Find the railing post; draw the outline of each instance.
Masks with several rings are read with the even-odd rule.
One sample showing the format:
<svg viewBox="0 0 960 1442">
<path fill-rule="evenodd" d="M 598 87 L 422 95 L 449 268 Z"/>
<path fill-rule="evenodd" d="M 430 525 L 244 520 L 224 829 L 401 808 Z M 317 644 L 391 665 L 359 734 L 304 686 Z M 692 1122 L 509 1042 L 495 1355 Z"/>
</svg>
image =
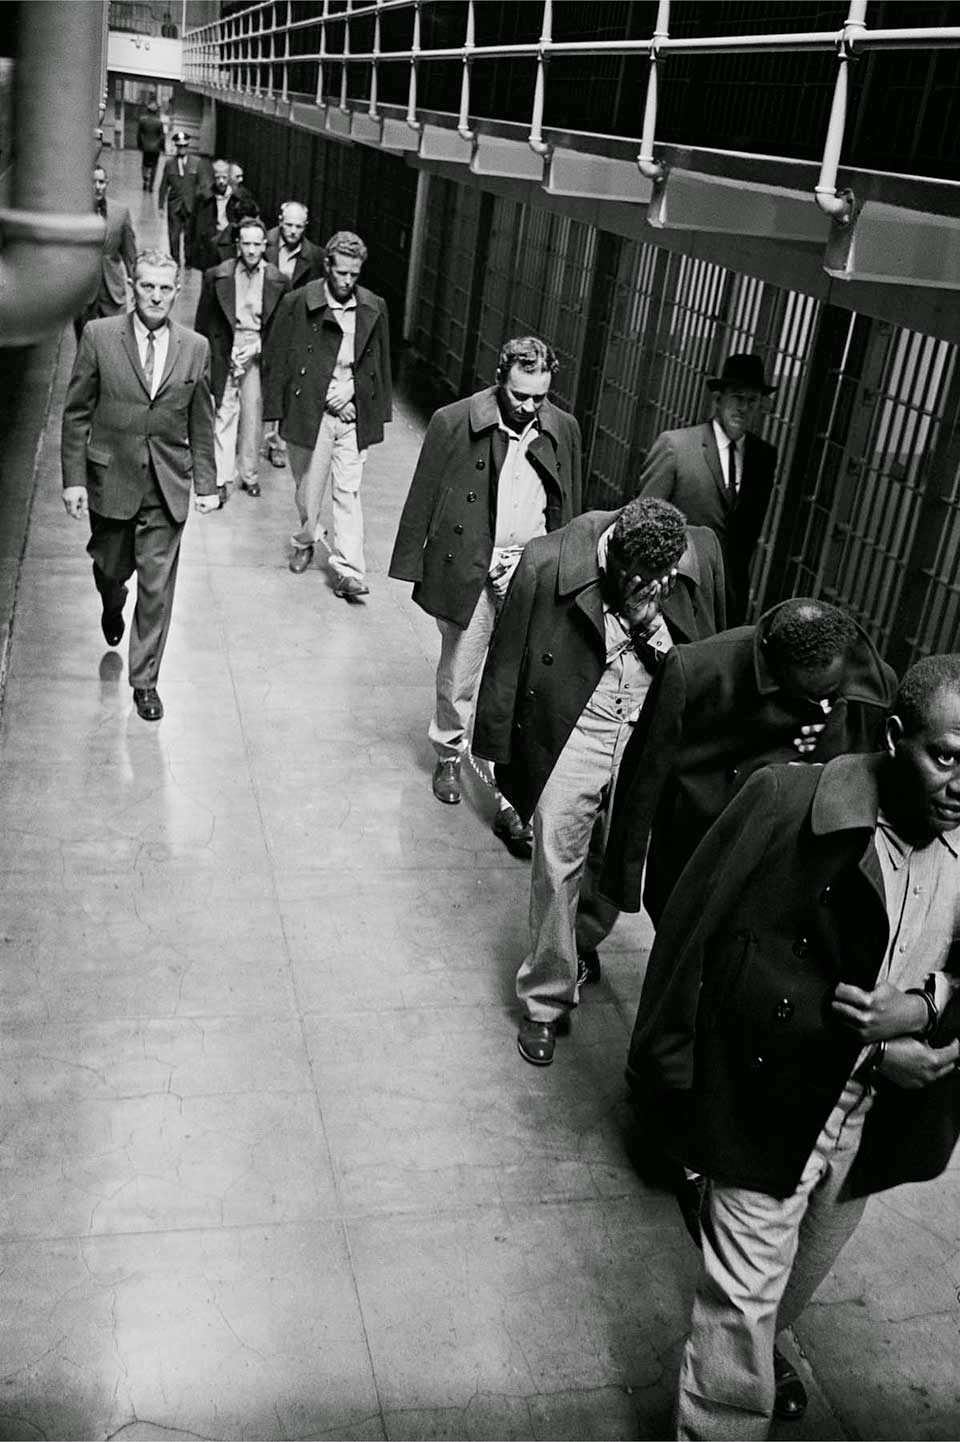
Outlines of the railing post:
<svg viewBox="0 0 960 1442">
<path fill-rule="evenodd" d="M 472 58 L 470 54 L 475 44 L 475 15 L 474 0 L 468 0 L 465 42 L 462 69 L 461 91 L 458 132 L 463 139 L 469 141 L 473 139 L 473 132 L 469 126 L 469 118 L 471 83 L 471 68 Z"/>
<path fill-rule="evenodd" d="M 411 49 L 410 71 L 406 122 L 411 129 L 418 131 L 422 128 L 416 116 L 417 102 L 417 71 L 421 32 L 421 0 L 415 0 L 414 9 L 413 34 Z"/>
<path fill-rule="evenodd" d="M 657 182 L 663 178 L 663 167 L 654 157 L 654 145 L 658 106 L 658 67 L 660 41 L 669 37 L 670 0 L 659 0 L 655 29 L 651 42 L 648 81 L 646 94 L 640 152 L 637 158 L 639 171 L 647 178 Z"/>
<path fill-rule="evenodd" d="M 268 99 L 272 99 L 274 88 L 273 80 L 274 76 L 275 34 L 278 18 L 278 5 L 274 2 L 270 8 L 271 22 L 269 40 L 269 50 L 266 58 L 267 80 L 266 94 Z"/>
<path fill-rule="evenodd" d="M 538 50 L 537 69 L 530 133 L 528 139 L 529 146 L 537 155 L 545 156 L 549 148 L 543 141 L 542 132 L 545 97 L 545 82 L 549 48 L 552 43 L 552 0 L 544 0 L 543 18 Z"/>
<path fill-rule="evenodd" d="M 284 52 L 282 64 L 282 87 L 281 96 L 284 103 L 288 103 L 289 91 L 290 26 L 292 15 L 292 0 L 286 0 L 286 26 L 284 36 Z"/>
<path fill-rule="evenodd" d="M 340 99 L 339 106 L 341 111 L 348 112 L 348 69 L 350 49 L 350 17 L 354 0 L 346 0 L 346 9 L 344 13 L 344 25 L 341 73 Z"/>
<path fill-rule="evenodd" d="M 837 194 L 836 184 L 846 121 L 848 94 L 848 69 L 855 41 L 864 32 L 867 0 L 850 0 L 850 6 L 844 27 L 838 38 L 838 72 L 832 102 L 819 178 L 814 191 L 817 205 L 839 225 L 848 225 L 851 218 L 853 198 L 850 192 Z"/>
<path fill-rule="evenodd" d="M 323 0 L 323 10 L 320 21 L 321 27 L 321 35 L 319 55 L 316 95 L 316 105 L 321 107 L 324 103 L 324 62 L 327 51 L 327 24 L 329 13 L 329 0 Z"/>
<path fill-rule="evenodd" d="M 376 11 L 374 21 L 373 59 L 371 69 L 370 95 L 368 107 L 368 114 L 373 119 L 378 119 L 378 65 L 380 52 L 381 32 L 381 8 L 382 0 L 376 0 Z"/>
</svg>

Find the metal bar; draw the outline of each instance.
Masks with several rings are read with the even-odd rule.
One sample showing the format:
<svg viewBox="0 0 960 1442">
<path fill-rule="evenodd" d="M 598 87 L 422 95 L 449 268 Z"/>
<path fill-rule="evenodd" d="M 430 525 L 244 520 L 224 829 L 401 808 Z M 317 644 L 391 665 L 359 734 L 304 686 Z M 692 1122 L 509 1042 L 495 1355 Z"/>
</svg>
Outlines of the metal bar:
<svg viewBox="0 0 960 1442">
<path fill-rule="evenodd" d="M 421 130 L 421 125 L 416 116 L 417 100 L 417 66 L 420 50 L 421 16 L 421 9 L 420 0 L 416 0 L 414 12 L 412 47 L 410 54 L 410 66 L 407 113 L 406 120 L 409 127 L 415 131 Z"/>
<path fill-rule="evenodd" d="M 471 85 L 471 60 L 466 52 L 473 52 L 475 36 L 475 23 L 474 0 L 468 0 L 464 53 L 462 64 L 461 93 L 458 132 L 463 139 L 469 141 L 473 139 L 473 132 L 469 126 L 470 91 Z"/>
<path fill-rule="evenodd" d="M 326 22 L 329 12 L 330 0 L 323 0 L 323 10 L 321 18 L 321 35 L 316 94 L 316 103 L 319 107 L 324 104 L 324 63 L 326 56 L 326 45 L 327 41 Z"/>
<path fill-rule="evenodd" d="M 849 11 L 838 46 L 838 72 L 832 101 L 819 179 L 814 191 L 817 203 L 823 211 L 839 224 L 848 224 L 852 211 L 852 198 L 849 194 L 837 196 L 836 184 L 846 120 L 848 92 L 848 71 L 852 44 L 864 30 L 867 0 L 850 0 Z"/>
<path fill-rule="evenodd" d="M 544 0 L 544 5 L 540 43 L 537 49 L 537 68 L 530 133 L 528 142 L 532 150 L 538 155 L 545 156 L 549 148 L 542 138 L 547 57 L 546 52 L 552 41 L 552 0 Z"/>
<path fill-rule="evenodd" d="M 289 92 L 288 87 L 288 76 L 290 49 L 290 39 L 289 24 L 292 13 L 292 0 L 286 0 L 287 28 L 284 37 L 284 53 L 282 65 L 282 87 L 281 96 L 284 103 L 288 101 Z"/>
<path fill-rule="evenodd" d="M 350 16 L 352 5 L 352 0 L 347 0 L 346 9 L 344 13 L 346 20 L 343 39 L 341 73 L 340 98 L 339 107 L 343 112 L 347 112 L 348 82 L 348 67 L 350 52 Z"/>
<path fill-rule="evenodd" d="M 660 47 L 663 41 L 669 39 L 670 0 L 659 0 L 655 29 L 651 42 L 648 81 L 646 94 L 640 152 L 637 158 L 638 169 L 646 177 L 655 181 L 662 179 L 664 172 L 663 166 L 654 158 L 654 147 L 658 102 L 658 76 L 657 71 Z"/>
<path fill-rule="evenodd" d="M 379 58 L 375 58 L 372 62 L 371 67 L 370 94 L 368 106 L 368 115 L 373 119 L 378 119 L 379 65 Z M 374 56 L 379 57 L 381 34 L 381 7 L 378 7 L 375 13 L 374 24 Z"/>
</svg>

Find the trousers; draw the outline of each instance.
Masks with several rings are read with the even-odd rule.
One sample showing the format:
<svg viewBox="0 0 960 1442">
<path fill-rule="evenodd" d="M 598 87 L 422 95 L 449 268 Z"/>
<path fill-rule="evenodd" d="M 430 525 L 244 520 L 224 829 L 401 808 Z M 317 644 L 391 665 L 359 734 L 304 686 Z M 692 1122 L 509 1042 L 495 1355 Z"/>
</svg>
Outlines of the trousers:
<svg viewBox="0 0 960 1442">
<path fill-rule="evenodd" d="M 436 618 L 441 637 L 441 651 L 436 672 L 436 700 L 434 713 L 428 728 L 428 736 L 439 758 L 445 760 L 469 756 L 476 696 L 500 602 L 492 583 L 487 579 L 467 627 L 462 628 L 443 618 Z M 492 789 L 499 808 L 509 805 L 496 786 L 493 763 L 478 757 L 471 757 L 471 762 L 480 777 Z"/>
<path fill-rule="evenodd" d="M 129 638 L 128 677 L 131 687 L 146 688 L 156 686 L 171 620 L 183 526 L 173 519 L 153 478 L 134 517 L 121 520 L 90 512 L 91 537 L 86 548 L 93 561 L 93 576 L 105 612 L 121 612 L 127 596 L 126 583 L 135 572 L 137 579 L 136 603 Z"/>
<path fill-rule="evenodd" d="M 223 396 L 215 416 L 214 435 L 217 484 L 230 490 L 238 481 L 243 488 L 257 482 L 259 477 L 259 456 L 262 427 L 262 396 L 259 357 L 253 357 L 239 381 L 229 375 Z"/>
<path fill-rule="evenodd" d="M 169 249 L 173 258 L 187 268 L 191 265 L 192 257 L 190 241 L 192 216 L 181 216 L 173 207 L 169 207 L 167 212 Z M 181 250 L 180 245 L 181 235 L 183 239 L 183 258 L 181 262 Z"/>
<path fill-rule="evenodd" d="M 301 529 L 292 539 L 294 547 L 301 549 L 314 545 L 323 534 L 320 518 L 328 488 L 331 492 L 333 517 L 333 545 L 327 562 L 338 577 L 350 576 L 362 581 L 365 575 L 364 534 L 360 489 L 366 452 L 358 451 L 355 425 L 324 411 L 313 450 L 288 441 L 287 454 L 296 485 L 295 497 Z"/>
<path fill-rule="evenodd" d="M 701 1217 L 703 1270 L 693 1304 L 691 1327 L 682 1358 L 676 1412 L 677 1439 L 764 1439 L 768 1436 L 775 1398 L 773 1350 L 776 1333 L 797 1320 L 860 1221 L 866 1198 L 838 1199 L 859 1146 L 872 1094 L 851 1078 L 821 1132 L 794 1192 L 784 1200 L 751 1190 L 708 1183 Z"/>
</svg>

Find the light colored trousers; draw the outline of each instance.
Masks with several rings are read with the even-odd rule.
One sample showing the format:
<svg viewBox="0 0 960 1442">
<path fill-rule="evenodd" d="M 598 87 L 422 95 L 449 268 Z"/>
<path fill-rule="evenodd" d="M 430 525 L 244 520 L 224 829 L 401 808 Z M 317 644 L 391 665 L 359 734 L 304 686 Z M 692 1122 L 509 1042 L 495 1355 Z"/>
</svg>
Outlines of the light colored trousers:
<svg viewBox="0 0 960 1442">
<path fill-rule="evenodd" d="M 623 752 L 633 730 L 630 721 L 596 716 L 587 710 L 582 714 L 567 741 L 542 792 L 533 817 L 534 836 L 529 915 L 532 949 L 517 972 L 516 991 L 527 1015 L 536 1022 L 556 1022 L 578 1004 L 578 952 L 596 948 L 611 931 L 619 913 L 598 891 L 613 789 Z"/>
<path fill-rule="evenodd" d="M 214 431 L 217 484 L 231 490 L 238 480 L 245 487 L 258 481 L 262 422 L 262 399 L 259 357 L 254 357 L 238 383 L 232 376 L 228 377 L 223 397 L 216 413 Z"/>
<path fill-rule="evenodd" d="M 348 423 L 324 411 L 313 450 L 287 441 L 288 460 L 296 483 L 295 497 L 301 529 L 291 540 L 299 550 L 313 545 L 325 535 L 320 519 L 328 488 L 332 492 L 333 545 L 328 558 L 330 567 L 337 576 L 364 580 L 365 572 L 363 519 L 359 492 L 366 453 L 358 450 L 355 423 Z"/>
<path fill-rule="evenodd" d="M 487 579 L 468 626 L 464 629 L 443 618 L 436 618 L 441 637 L 441 652 L 436 673 L 436 707 L 428 729 L 428 736 L 439 758 L 443 760 L 468 756 L 473 724 L 476 695 L 500 603 L 492 583 Z M 483 781 L 492 788 L 501 809 L 509 804 L 496 787 L 493 763 L 471 756 L 471 762 Z"/>
<path fill-rule="evenodd" d="M 784 1200 L 760 1192 L 708 1183 L 702 1215 L 703 1271 L 693 1304 L 691 1331 L 684 1350 L 678 1387 L 676 1438 L 687 1439 L 767 1439 L 775 1400 L 773 1353 L 776 1332 L 795 1323 L 862 1218 L 866 1198 L 837 1200 L 858 1149 L 871 1096 L 859 1083 L 850 1081 L 820 1134 L 794 1193 Z"/>
</svg>

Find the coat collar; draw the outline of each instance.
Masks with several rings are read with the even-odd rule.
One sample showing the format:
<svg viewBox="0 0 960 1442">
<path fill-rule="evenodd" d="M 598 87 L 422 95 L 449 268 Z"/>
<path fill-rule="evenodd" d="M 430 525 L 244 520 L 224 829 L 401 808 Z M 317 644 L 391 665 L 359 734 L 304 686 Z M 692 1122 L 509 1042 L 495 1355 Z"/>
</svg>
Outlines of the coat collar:
<svg viewBox="0 0 960 1442">
<path fill-rule="evenodd" d="M 497 398 L 497 386 L 491 386 L 470 396 L 469 421 L 471 431 L 474 435 L 496 428 L 501 418 Z M 539 426 L 542 433 L 550 436 L 555 443 L 560 443 L 560 410 L 547 399 L 541 407 L 539 413 Z"/>
<path fill-rule="evenodd" d="M 879 808 L 879 775 L 887 759 L 883 754 L 865 755 L 856 754 L 836 757 L 824 766 L 815 792 L 811 812 L 811 827 L 814 835 L 826 835 L 832 832 L 855 829 L 875 830 Z"/>
<path fill-rule="evenodd" d="M 876 648 L 865 631 L 857 624 L 857 639 L 852 650 L 842 694 L 844 701 L 875 706 L 892 705 L 894 698 L 893 690 Z M 782 606 L 789 603 L 783 601 L 762 615 L 754 628 L 753 647 L 755 676 L 759 695 L 769 695 L 779 689 L 779 683 L 768 665 L 764 648 L 772 620 Z"/>
<path fill-rule="evenodd" d="M 379 315 L 379 306 L 374 295 L 363 287 L 358 286 L 355 293 L 357 302 L 356 317 L 356 328 L 354 342 L 356 360 L 362 355 L 373 331 Z M 324 279 L 320 278 L 308 282 L 302 289 L 307 310 L 311 312 L 328 311 Z M 331 324 L 338 324 L 335 320 Z"/>
</svg>

